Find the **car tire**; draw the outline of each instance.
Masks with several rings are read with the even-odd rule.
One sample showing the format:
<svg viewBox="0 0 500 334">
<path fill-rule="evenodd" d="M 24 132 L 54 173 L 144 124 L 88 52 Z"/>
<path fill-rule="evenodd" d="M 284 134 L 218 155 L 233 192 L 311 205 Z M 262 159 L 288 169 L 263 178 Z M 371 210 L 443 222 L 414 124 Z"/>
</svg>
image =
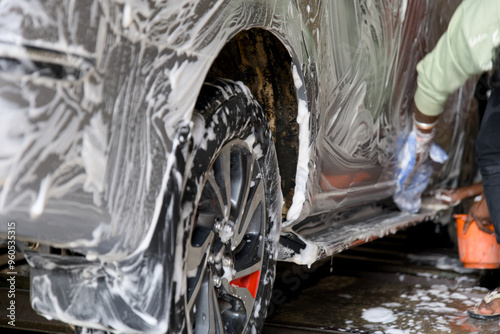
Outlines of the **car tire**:
<svg viewBox="0 0 500 334">
<path fill-rule="evenodd" d="M 262 327 L 271 295 L 275 272 L 275 265 L 281 220 L 282 198 L 277 158 L 269 126 L 261 107 L 245 85 L 227 80 L 218 80 L 204 85 L 195 108 L 193 132 L 193 153 L 187 163 L 190 168 L 186 180 L 181 204 L 182 238 L 177 238 L 175 251 L 181 270 L 174 274 L 174 281 L 177 281 L 174 301 L 176 326 L 179 330 L 196 333 L 249 333 Z"/>
</svg>

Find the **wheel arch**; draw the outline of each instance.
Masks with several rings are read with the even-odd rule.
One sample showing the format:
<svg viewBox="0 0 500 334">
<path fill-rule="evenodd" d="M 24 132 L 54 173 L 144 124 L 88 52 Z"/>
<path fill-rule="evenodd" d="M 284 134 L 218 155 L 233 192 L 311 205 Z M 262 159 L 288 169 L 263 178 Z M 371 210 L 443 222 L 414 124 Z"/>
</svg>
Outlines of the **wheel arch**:
<svg viewBox="0 0 500 334">
<path fill-rule="evenodd" d="M 297 91 L 295 87 L 292 69 L 293 62 L 290 53 L 280 39 L 268 30 L 260 28 L 253 28 L 240 32 L 227 42 L 221 50 L 212 64 L 207 75 L 207 80 L 212 80 L 218 78 L 224 78 L 243 82 L 249 89 L 262 107 L 270 125 L 277 153 L 284 201 L 283 216 L 285 216 L 292 203 L 294 192 L 299 150 L 299 126 L 297 122 L 298 106 Z"/>
</svg>

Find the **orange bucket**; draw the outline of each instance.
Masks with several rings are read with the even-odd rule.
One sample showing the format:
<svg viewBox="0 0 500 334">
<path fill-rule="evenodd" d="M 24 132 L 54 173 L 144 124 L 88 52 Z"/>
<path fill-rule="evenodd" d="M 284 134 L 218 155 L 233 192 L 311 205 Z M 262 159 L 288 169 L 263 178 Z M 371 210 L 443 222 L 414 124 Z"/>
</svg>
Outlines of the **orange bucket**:
<svg viewBox="0 0 500 334">
<path fill-rule="evenodd" d="M 495 234 L 488 234 L 480 230 L 474 221 L 470 224 L 469 228 L 465 234 L 463 232 L 463 228 L 467 215 L 463 214 L 453 215 L 456 220 L 459 251 L 460 260 L 466 268 L 491 269 L 500 268 L 500 246 L 496 240 Z M 492 225 L 491 228 L 493 230 Z"/>
</svg>

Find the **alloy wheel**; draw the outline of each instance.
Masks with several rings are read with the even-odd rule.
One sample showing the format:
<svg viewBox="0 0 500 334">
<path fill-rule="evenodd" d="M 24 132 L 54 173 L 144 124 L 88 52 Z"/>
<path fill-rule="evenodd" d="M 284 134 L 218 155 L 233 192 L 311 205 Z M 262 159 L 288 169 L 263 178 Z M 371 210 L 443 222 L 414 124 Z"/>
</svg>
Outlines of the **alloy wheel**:
<svg viewBox="0 0 500 334">
<path fill-rule="evenodd" d="M 187 308 L 190 325 L 194 333 L 240 333 L 244 331 L 250 318 L 255 302 L 264 263 L 263 258 L 265 244 L 266 216 L 264 184 L 259 164 L 247 143 L 241 140 L 234 140 L 223 147 L 205 177 L 202 193 L 198 204 L 187 250 Z"/>
</svg>

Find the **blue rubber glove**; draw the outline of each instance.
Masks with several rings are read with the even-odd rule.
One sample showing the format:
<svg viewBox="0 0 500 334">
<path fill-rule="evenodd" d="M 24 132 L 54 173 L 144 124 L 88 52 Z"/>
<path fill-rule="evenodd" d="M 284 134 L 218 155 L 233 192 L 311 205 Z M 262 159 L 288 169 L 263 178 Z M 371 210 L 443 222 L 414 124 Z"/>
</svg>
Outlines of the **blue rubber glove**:
<svg viewBox="0 0 500 334">
<path fill-rule="evenodd" d="M 427 187 L 433 172 L 432 161 L 440 163 L 444 163 L 448 158 L 447 154 L 438 145 L 433 142 L 434 132 L 428 133 L 422 133 L 415 125 L 402 149 L 399 153 L 397 161 L 397 180 L 396 191 L 393 198 L 400 210 L 415 213 L 419 211 L 421 206 L 421 195 Z"/>
</svg>

